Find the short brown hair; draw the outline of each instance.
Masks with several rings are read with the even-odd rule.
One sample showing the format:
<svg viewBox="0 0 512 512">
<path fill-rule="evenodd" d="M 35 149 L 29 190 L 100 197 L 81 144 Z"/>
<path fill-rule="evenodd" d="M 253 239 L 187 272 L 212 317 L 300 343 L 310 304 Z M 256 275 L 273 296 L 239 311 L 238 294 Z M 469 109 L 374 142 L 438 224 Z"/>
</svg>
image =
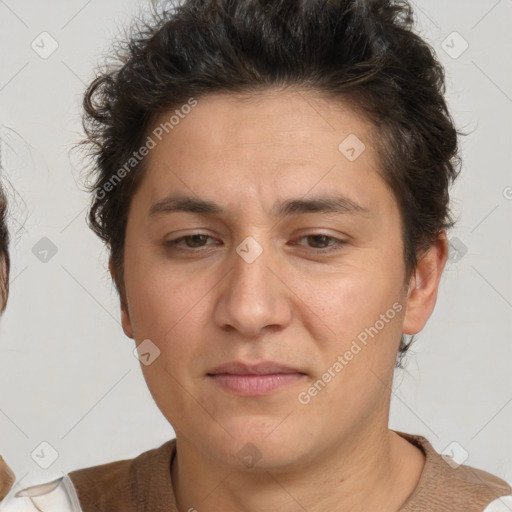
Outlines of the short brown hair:
<svg viewBox="0 0 512 512">
<path fill-rule="evenodd" d="M 125 233 L 130 202 L 143 173 L 144 160 L 111 188 L 112 178 L 138 148 L 158 115 L 187 103 L 188 99 L 219 92 L 249 94 L 271 88 L 298 87 L 348 101 L 371 121 L 383 176 L 395 195 L 401 214 L 404 245 L 404 259 L 408 276 L 415 268 L 419 255 L 435 241 L 442 230 L 452 226 L 449 210 L 449 186 L 459 173 L 458 134 L 445 103 L 444 71 L 432 48 L 412 30 L 413 22 L 412 10 L 408 2 L 398 0 L 185 0 L 179 6 L 153 13 L 153 20 L 138 27 L 118 53 L 118 64 L 105 69 L 89 86 L 84 99 L 86 143 L 94 162 L 92 191 L 94 195 L 88 218 L 91 227 L 108 245 L 122 302 L 124 298 L 123 266 Z M 400 354 L 405 353 L 407 346 L 402 338 Z"/>
</svg>

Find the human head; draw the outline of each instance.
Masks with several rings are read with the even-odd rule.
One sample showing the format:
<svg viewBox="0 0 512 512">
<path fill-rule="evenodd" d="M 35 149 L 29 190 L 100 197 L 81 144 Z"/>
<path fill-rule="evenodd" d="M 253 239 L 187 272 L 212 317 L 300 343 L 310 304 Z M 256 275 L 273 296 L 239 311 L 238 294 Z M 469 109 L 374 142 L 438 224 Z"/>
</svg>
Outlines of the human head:
<svg viewBox="0 0 512 512">
<path fill-rule="evenodd" d="M 382 176 L 395 194 L 401 213 L 405 263 L 409 276 L 418 260 L 443 229 L 450 227 L 448 187 L 457 174 L 457 135 L 444 100 L 444 73 L 430 46 L 412 32 L 412 12 L 407 2 L 386 0 L 372 1 L 341 0 L 294 2 L 238 2 L 227 0 L 190 1 L 155 15 L 155 19 L 135 33 L 129 42 L 118 66 L 106 70 L 90 85 L 84 101 L 87 142 L 95 159 L 94 198 L 89 218 L 93 229 L 109 246 L 116 285 L 124 302 L 123 269 L 124 238 L 130 201 L 144 173 L 144 159 L 126 167 L 131 155 L 143 145 L 158 116 L 186 104 L 193 96 L 196 100 L 215 92 L 253 94 L 271 88 L 297 86 L 345 101 L 369 120 L 374 128 L 371 138 L 380 158 Z M 405 352 L 406 346 L 403 340 L 399 351 Z"/>
<path fill-rule="evenodd" d="M 85 126 L 94 162 L 94 197 L 89 219 L 94 230 L 106 241 L 111 253 L 110 268 L 121 297 L 123 330 L 142 347 L 157 347 L 159 356 L 142 370 L 155 401 L 182 440 L 199 452 L 230 465 L 237 460 L 232 452 L 237 443 L 251 442 L 263 450 L 267 467 L 281 468 L 317 458 L 342 444 L 386 428 L 393 368 L 403 335 L 421 331 L 434 306 L 440 277 L 446 258 L 445 229 L 451 225 L 448 206 L 448 186 L 457 173 L 457 134 L 445 105 L 443 72 L 430 47 L 412 32 L 411 11 L 405 2 L 377 1 L 277 1 L 191 0 L 162 14 L 130 38 L 120 66 L 106 69 L 89 88 L 85 98 Z M 213 366 L 233 360 L 257 362 L 269 360 L 292 364 L 301 378 L 288 388 L 260 400 L 243 400 L 216 387 Z M 309 234 L 319 228 L 342 233 L 343 249 L 328 256 L 301 245 L 299 231 Z M 332 192 L 344 193 L 363 208 L 345 205 L 345 212 L 335 217 L 313 211 Z M 198 252 L 171 237 L 195 229 L 214 242 Z M 296 404 L 299 388 L 330 377 L 334 381 L 317 396 Z M 256 260 L 247 263 L 235 249 L 250 234 L 263 250 Z M 339 148 L 352 135 L 365 147 L 352 159 Z M 307 199 L 318 193 L 322 200 L 304 215 L 294 198 Z M 272 210 L 281 203 L 290 216 L 278 222 Z M 168 194 L 184 196 L 177 203 L 188 211 L 176 213 Z M 293 415 L 276 430 L 271 430 L 293 406 Z M 371 350 L 351 341 L 363 343 L 364 333 L 372 337 Z M 336 353 L 346 354 L 347 363 L 336 367 Z M 310 435 L 298 449 L 297 444 L 305 428 Z"/>
<path fill-rule="evenodd" d="M 299 86 L 347 101 L 373 123 L 372 141 L 381 157 L 382 175 L 395 194 L 401 211 L 406 269 L 410 275 L 417 261 L 442 230 L 451 226 L 448 189 L 457 172 L 457 135 L 444 100 L 444 74 L 430 47 L 412 31 L 412 14 L 408 3 L 399 1 L 378 1 L 274 2 L 271 7 L 262 2 L 192 1 L 156 15 L 153 23 L 144 25 L 130 40 L 120 65 L 103 73 L 90 85 L 84 101 L 87 142 L 95 159 L 94 198 L 89 218 L 93 229 L 109 246 L 116 285 L 124 302 L 123 269 L 124 236 L 130 201 L 144 172 L 144 159 L 130 167 L 120 180 L 116 176 L 152 130 L 156 118 L 167 110 L 171 111 L 191 100 L 214 92 L 253 93 L 273 87 Z M 403 340 L 399 351 L 405 352 L 406 346 Z"/>
</svg>

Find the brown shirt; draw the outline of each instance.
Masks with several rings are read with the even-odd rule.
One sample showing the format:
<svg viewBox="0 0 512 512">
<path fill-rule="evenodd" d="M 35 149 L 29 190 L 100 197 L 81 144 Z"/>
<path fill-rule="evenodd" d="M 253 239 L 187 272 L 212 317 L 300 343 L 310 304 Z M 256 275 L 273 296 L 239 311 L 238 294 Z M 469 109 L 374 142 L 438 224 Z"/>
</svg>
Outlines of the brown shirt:
<svg viewBox="0 0 512 512">
<path fill-rule="evenodd" d="M 69 474 L 78 495 L 83 512 L 147 512 L 155 511 L 178 512 L 174 497 L 170 470 L 172 458 L 175 454 L 175 438 L 160 447 L 143 453 L 134 459 L 118 461 L 102 465 L 75 471 Z M 424 437 L 396 432 L 422 450 L 426 458 L 426 462 L 416 489 L 398 512 L 482 512 L 488 504 L 499 497 L 511 494 L 512 490 L 506 482 L 486 472 L 464 465 L 454 468 L 444 460 Z"/>
</svg>

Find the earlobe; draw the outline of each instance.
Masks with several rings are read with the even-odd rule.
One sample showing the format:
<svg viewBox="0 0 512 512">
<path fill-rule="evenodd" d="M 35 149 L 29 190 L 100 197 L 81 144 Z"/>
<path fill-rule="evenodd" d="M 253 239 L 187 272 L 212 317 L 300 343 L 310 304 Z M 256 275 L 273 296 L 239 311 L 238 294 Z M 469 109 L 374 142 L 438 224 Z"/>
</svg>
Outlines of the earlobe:
<svg viewBox="0 0 512 512">
<path fill-rule="evenodd" d="M 109 270 L 111 277 L 113 281 L 116 285 L 120 298 L 121 320 L 122 327 L 124 332 L 128 337 L 133 339 L 134 337 L 133 329 L 130 315 L 126 299 L 126 297 L 123 297 L 123 292 L 117 284 L 118 282 L 116 278 L 115 266 L 113 262 L 113 258 L 111 256 L 109 259 Z"/>
<path fill-rule="evenodd" d="M 126 305 L 121 305 L 121 321 L 123 330 L 126 335 L 130 338 L 134 339 L 134 335 L 130 316 L 129 312 Z"/>
<path fill-rule="evenodd" d="M 436 302 L 439 285 L 443 270 L 447 260 L 448 254 L 448 246 L 446 237 L 446 233 L 443 229 L 438 238 L 427 251 L 419 260 L 409 283 L 406 312 L 404 317 L 403 332 L 409 335 L 416 334 L 422 330 L 433 311 Z"/>
</svg>

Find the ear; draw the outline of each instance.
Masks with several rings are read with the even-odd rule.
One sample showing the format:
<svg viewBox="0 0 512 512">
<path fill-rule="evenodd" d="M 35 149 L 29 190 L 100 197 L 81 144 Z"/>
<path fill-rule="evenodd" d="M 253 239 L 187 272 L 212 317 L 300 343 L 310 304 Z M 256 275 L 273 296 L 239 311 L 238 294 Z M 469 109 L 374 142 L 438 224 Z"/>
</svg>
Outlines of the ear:
<svg viewBox="0 0 512 512">
<path fill-rule="evenodd" d="M 421 258 L 418 262 L 409 283 L 406 312 L 404 317 L 403 330 L 404 333 L 410 335 L 416 334 L 422 330 L 433 311 L 437 299 L 437 295 L 441 276 L 448 257 L 448 245 L 445 231 L 443 230 L 436 241 Z"/>
<path fill-rule="evenodd" d="M 116 285 L 120 297 L 121 315 L 121 321 L 123 330 L 126 335 L 130 338 L 134 338 L 133 328 L 130 315 L 125 293 L 124 286 L 120 286 L 120 281 L 117 280 L 116 271 L 112 256 L 109 259 L 109 271 L 113 281 Z"/>
</svg>

